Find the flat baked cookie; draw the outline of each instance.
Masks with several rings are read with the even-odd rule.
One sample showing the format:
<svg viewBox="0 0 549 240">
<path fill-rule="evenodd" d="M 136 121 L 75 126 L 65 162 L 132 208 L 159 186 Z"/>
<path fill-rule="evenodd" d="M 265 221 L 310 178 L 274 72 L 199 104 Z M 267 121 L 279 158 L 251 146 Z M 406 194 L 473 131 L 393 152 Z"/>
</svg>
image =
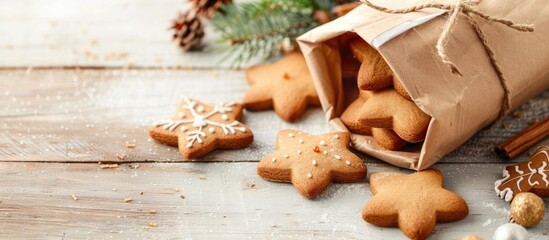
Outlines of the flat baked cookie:
<svg viewBox="0 0 549 240">
<path fill-rule="evenodd" d="M 215 149 L 236 149 L 245 147 L 253 142 L 253 134 L 246 126 L 239 121 L 242 115 L 243 108 L 240 104 L 233 102 L 225 102 L 212 106 L 200 102 L 189 98 L 184 98 L 180 103 L 176 111 L 172 117 L 156 124 L 149 129 L 149 135 L 155 140 L 160 143 L 173 146 L 177 146 L 184 159 L 198 158 L 206 154 Z"/>
<path fill-rule="evenodd" d="M 367 91 L 369 97 L 360 110 L 359 120 L 361 124 L 375 128 L 382 128 L 391 129 L 401 138 L 408 142 L 414 143 L 419 142 L 424 140 L 427 132 L 431 117 L 425 113 L 412 101 L 406 99 L 397 93 L 392 89 L 388 89 L 378 92 L 373 92 Z"/>
<path fill-rule="evenodd" d="M 350 104 L 342 114 L 340 118 L 343 123 L 351 132 L 363 135 L 370 135 L 373 137 L 377 144 L 386 149 L 391 150 L 398 150 L 405 146 L 407 142 L 398 136 L 394 131 L 390 129 L 378 128 L 373 128 L 363 124 L 359 120 L 360 112 L 362 107 L 367 100 L 367 96 L 362 93 L 365 91 L 361 91 L 361 95 L 354 102 Z"/>
<path fill-rule="evenodd" d="M 360 37 L 355 37 L 349 41 L 351 50 L 356 59 L 362 63 L 358 73 L 357 81 L 359 89 L 371 91 L 380 91 L 389 88 L 394 87 L 395 91 L 405 98 L 411 101 L 411 98 L 397 77 L 380 54 Z"/>
<path fill-rule="evenodd" d="M 406 236 L 412 239 L 426 239 L 432 232 L 437 222 L 449 222 L 461 220 L 467 216 L 469 211 L 466 203 L 461 197 L 454 193 L 443 188 L 443 177 L 441 171 L 434 169 L 430 169 L 423 171 L 410 174 L 404 174 L 389 172 L 383 172 L 372 174 L 370 178 L 370 186 L 373 196 L 367 203 L 363 209 L 362 216 L 365 221 L 372 224 L 383 227 L 391 227 L 398 226 Z"/>
<path fill-rule="evenodd" d="M 283 130 L 278 133 L 277 137 L 276 152 L 266 156 L 259 162 L 257 169 L 258 175 L 267 180 L 278 182 L 291 182 L 299 193 L 306 198 L 313 198 L 317 196 L 326 189 L 331 182 L 342 183 L 357 182 L 362 181 L 365 177 L 367 172 L 367 168 L 363 160 L 354 154 L 349 150 L 350 136 L 349 132 L 336 132 L 319 135 L 311 135 L 301 131 L 295 130 Z"/>
<path fill-rule="evenodd" d="M 246 74 L 247 79 L 251 87 L 245 94 L 242 102 L 244 107 L 249 110 L 261 110 L 274 109 L 278 116 L 284 120 L 289 122 L 293 122 L 300 118 L 308 106 L 319 106 L 320 102 L 311 76 L 303 55 L 298 52 L 293 52 L 288 54 L 278 61 L 274 63 L 257 65 L 247 69 Z"/>
</svg>

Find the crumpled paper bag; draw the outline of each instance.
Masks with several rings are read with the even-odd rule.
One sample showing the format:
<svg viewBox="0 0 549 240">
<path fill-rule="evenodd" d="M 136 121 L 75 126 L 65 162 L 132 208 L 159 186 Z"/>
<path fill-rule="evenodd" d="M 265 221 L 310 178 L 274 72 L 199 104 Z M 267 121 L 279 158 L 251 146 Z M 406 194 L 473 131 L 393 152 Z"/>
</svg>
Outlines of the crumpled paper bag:
<svg viewBox="0 0 549 240">
<path fill-rule="evenodd" d="M 378 146 L 371 136 L 352 134 L 353 147 L 365 153 L 400 167 L 421 170 L 428 168 L 497 118 L 502 106 L 503 92 L 500 81 L 477 34 L 465 17 L 460 16 L 452 30 L 446 47 L 448 57 L 460 68 L 463 78 L 453 74 L 440 60 L 434 47 L 448 18 L 447 10 L 428 9 L 406 14 L 388 14 L 363 5 L 344 16 L 314 29 L 299 37 L 298 41 L 314 80 L 326 118 L 335 130 L 348 131 L 338 118 L 349 103 L 349 97 L 354 94 L 342 77 L 352 68 L 347 64 L 342 68 L 341 50 L 346 48 L 346 40 L 355 33 L 380 52 L 419 108 L 432 117 L 425 141 L 420 145 L 413 145 L 400 151 L 389 151 Z M 520 32 L 500 24 L 476 18 L 507 80 L 510 93 L 511 109 L 515 108 L 536 95 L 549 88 L 549 4 L 544 0 L 519 1 L 513 0 L 483 0 L 476 8 L 490 15 L 513 20 L 517 23 L 535 24 L 535 32 Z M 397 9 L 415 5 L 422 2 L 418 0 L 388 0 L 374 2 L 390 9 Z"/>
</svg>

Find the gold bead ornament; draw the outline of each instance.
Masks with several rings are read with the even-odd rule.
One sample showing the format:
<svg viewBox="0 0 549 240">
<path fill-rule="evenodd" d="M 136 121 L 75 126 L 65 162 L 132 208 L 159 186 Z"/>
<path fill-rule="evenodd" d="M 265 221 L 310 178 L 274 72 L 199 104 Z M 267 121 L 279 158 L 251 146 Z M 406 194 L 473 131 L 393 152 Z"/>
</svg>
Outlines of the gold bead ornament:
<svg viewBox="0 0 549 240">
<path fill-rule="evenodd" d="M 544 201 L 540 197 L 533 193 L 528 192 L 524 192 L 516 195 L 511 204 L 510 211 L 510 215 L 511 222 L 516 223 L 527 228 L 535 226 L 543 220 L 545 212 L 545 208 Z"/>
</svg>

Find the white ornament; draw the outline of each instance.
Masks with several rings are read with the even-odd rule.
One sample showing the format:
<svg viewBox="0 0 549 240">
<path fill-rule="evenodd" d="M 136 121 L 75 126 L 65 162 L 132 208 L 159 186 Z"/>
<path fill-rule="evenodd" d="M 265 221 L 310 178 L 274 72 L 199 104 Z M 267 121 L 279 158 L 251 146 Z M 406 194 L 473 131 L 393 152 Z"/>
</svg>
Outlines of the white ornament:
<svg viewBox="0 0 549 240">
<path fill-rule="evenodd" d="M 502 225 L 496 229 L 493 236 L 493 240 L 527 240 L 529 239 L 529 235 L 527 230 L 523 227 L 517 224 L 512 223 L 509 223 Z"/>
</svg>

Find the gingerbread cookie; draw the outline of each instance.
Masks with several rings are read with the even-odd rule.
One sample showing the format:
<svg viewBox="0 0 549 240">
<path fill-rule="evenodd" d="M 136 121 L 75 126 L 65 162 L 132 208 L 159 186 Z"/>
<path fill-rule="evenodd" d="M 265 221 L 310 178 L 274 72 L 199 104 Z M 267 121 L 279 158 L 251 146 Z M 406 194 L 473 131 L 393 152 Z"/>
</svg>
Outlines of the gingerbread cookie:
<svg viewBox="0 0 549 240">
<path fill-rule="evenodd" d="M 358 74 L 357 80 L 359 89 L 373 91 L 380 91 L 394 86 L 394 89 L 405 98 L 411 100 L 411 98 L 399 80 L 387 64 L 381 55 L 365 41 L 359 37 L 355 37 L 349 42 L 351 50 L 357 60 L 358 60 L 362 63 Z"/>
<path fill-rule="evenodd" d="M 238 121 L 242 115 L 242 105 L 232 102 L 220 103 L 214 106 L 207 105 L 198 101 L 188 98 L 184 98 L 179 105 L 174 115 L 169 119 L 159 122 L 149 129 L 149 135 L 155 140 L 161 143 L 173 146 L 179 146 L 179 150 L 185 159 L 197 158 L 206 154 L 215 149 L 234 149 L 246 147 L 253 142 L 253 133 L 244 125 Z"/>
<path fill-rule="evenodd" d="M 307 198 L 314 198 L 327 188 L 330 182 L 344 183 L 361 181 L 365 178 L 367 171 L 366 166 L 362 159 L 355 155 L 349 150 L 350 138 L 350 134 L 346 132 L 337 132 L 318 135 L 312 135 L 296 130 L 283 130 L 278 133 L 277 138 L 276 152 L 263 158 L 258 164 L 257 171 L 258 175 L 267 180 L 279 182 L 291 182 L 300 194 Z"/>
<path fill-rule="evenodd" d="M 244 107 L 249 110 L 264 110 L 274 108 L 275 112 L 283 119 L 290 122 L 294 121 L 301 117 L 308 106 L 319 106 L 320 102 L 304 57 L 300 52 L 294 52 L 288 54 L 277 62 L 270 64 L 257 65 L 246 70 L 246 76 L 251 87 L 244 96 L 243 101 Z"/>
<path fill-rule="evenodd" d="M 516 194 L 523 192 L 531 192 L 541 197 L 549 197 L 549 146 L 542 146 L 537 148 L 532 156 L 528 161 L 515 165 L 507 166 L 505 170 L 503 170 L 503 178 L 495 182 L 495 190 L 498 196 L 505 199 L 505 201 L 510 202 Z"/>
<path fill-rule="evenodd" d="M 434 229 L 436 222 L 449 222 L 461 220 L 468 215 L 468 206 L 462 198 L 454 193 L 443 188 L 443 177 L 441 171 L 434 169 L 429 169 L 424 171 L 418 172 L 411 174 L 404 174 L 388 172 L 375 173 L 370 178 L 370 186 L 373 196 L 363 209 L 362 216 L 365 221 L 378 226 L 387 227 L 398 226 L 403 232 L 407 236 L 412 239 L 426 239 Z"/>
<path fill-rule="evenodd" d="M 340 118 L 343 123 L 351 132 L 356 133 L 363 135 L 372 135 L 376 142 L 381 146 L 389 150 L 398 150 L 405 146 L 408 143 L 401 138 L 393 131 L 391 129 L 373 128 L 360 123 L 359 121 L 359 117 L 362 106 L 367 100 L 364 99 L 368 97 L 364 97 L 361 90 L 361 97 L 358 98 L 352 103 L 347 108 L 343 113 Z"/>
<path fill-rule="evenodd" d="M 431 118 L 431 117 L 423 112 L 415 103 L 404 98 L 398 94 L 392 89 L 389 89 L 378 92 L 367 92 L 369 95 L 368 101 L 365 102 L 360 111 L 361 112 L 359 118 L 360 123 L 371 127 L 392 129 L 398 136 L 408 142 L 412 142 L 413 143 L 423 141 L 425 137 Z"/>
</svg>

